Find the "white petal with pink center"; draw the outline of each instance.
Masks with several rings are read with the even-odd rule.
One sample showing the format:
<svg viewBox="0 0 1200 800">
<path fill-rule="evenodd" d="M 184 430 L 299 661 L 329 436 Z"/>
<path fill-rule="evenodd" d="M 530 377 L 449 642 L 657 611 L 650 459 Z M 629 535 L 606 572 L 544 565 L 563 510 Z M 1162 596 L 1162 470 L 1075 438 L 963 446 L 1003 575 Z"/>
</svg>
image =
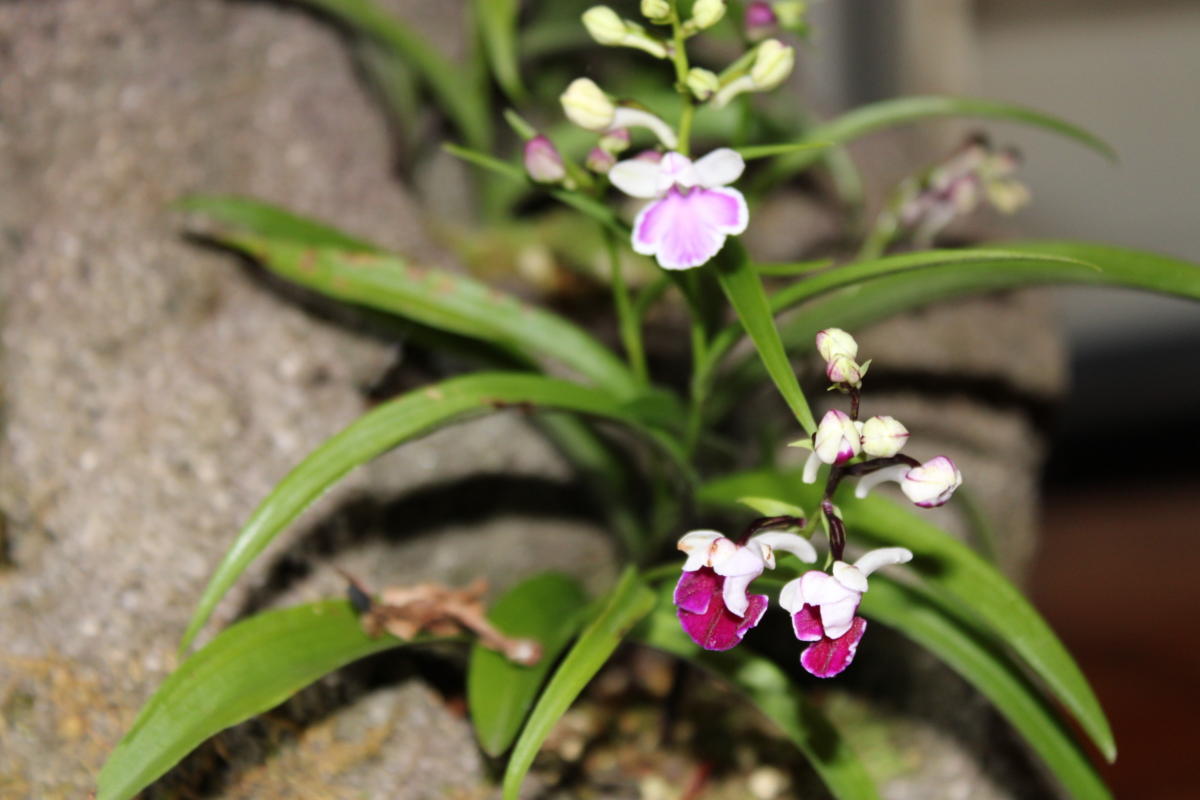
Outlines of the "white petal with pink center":
<svg viewBox="0 0 1200 800">
<path fill-rule="evenodd" d="M 614 186 L 632 197 L 657 199 L 639 212 L 635 221 L 632 242 L 633 249 L 640 254 L 654 256 L 662 268 L 669 269 L 687 269 L 703 265 L 719 252 L 728 236 L 743 233 L 748 223 L 748 210 L 743 194 L 725 185 L 740 177 L 745 163 L 739 154 L 728 148 L 720 148 L 694 162 L 679 153 L 669 152 L 657 163 L 635 158 L 617 163 L 608 174 Z"/>
</svg>

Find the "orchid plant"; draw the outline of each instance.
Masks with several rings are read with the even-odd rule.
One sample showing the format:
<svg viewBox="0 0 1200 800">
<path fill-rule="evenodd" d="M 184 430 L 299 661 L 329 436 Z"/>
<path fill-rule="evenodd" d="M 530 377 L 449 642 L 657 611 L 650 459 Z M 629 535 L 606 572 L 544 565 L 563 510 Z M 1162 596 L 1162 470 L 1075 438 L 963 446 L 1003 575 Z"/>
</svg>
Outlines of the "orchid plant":
<svg viewBox="0 0 1200 800">
<path fill-rule="evenodd" d="M 757 262 L 740 240 L 771 190 L 810 168 L 826 171 L 852 215 L 859 177 L 843 144 L 883 127 L 941 116 L 996 118 L 1032 124 L 1108 153 L 1093 135 L 1038 111 L 983 100 L 923 97 L 883 101 L 820 124 L 797 119 L 783 87 L 809 32 L 802 2 L 642 0 L 636 20 L 603 5 L 581 10 L 562 2 L 531 9 L 522 31 L 519 3 L 479 0 L 473 4 L 479 42 L 507 108 L 496 107 L 488 85 L 459 71 L 402 22 L 366 0 L 303 0 L 352 30 L 368 76 L 408 90 L 385 93 L 402 117 L 417 114 L 416 89 L 425 89 L 464 141 L 446 150 L 479 167 L 482 227 L 545 243 L 556 258 L 606 285 L 622 351 L 558 314 L 509 296 L 471 275 L 424 266 L 314 220 L 244 198 L 192 197 L 183 204 L 212 221 L 206 235 L 287 279 L 331 297 L 402 317 L 433 347 L 453 348 L 482 366 L 381 403 L 310 454 L 262 501 L 216 570 L 183 637 L 180 665 L 151 699 L 99 775 L 99 800 L 131 798 L 211 734 L 259 713 L 332 669 L 379 650 L 475 634 L 468 665 L 468 703 L 482 749 L 505 762 L 503 796 L 513 799 L 552 727 L 625 639 L 702 664 L 742 692 L 783 730 L 839 799 L 877 797 L 877 790 L 843 732 L 805 698 L 812 685 L 884 654 L 860 648 L 870 620 L 895 629 L 933 652 L 987 697 L 1077 798 L 1109 796 L 1063 715 L 1108 759 L 1116 757 L 1112 732 L 1088 683 L 1056 636 L 1023 596 L 982 554 L 872 488 L 893 480 L 908 503 L 924 509 L 951 502 L 964 479 L 950 454 L 921 462 L 903 453 L 910 431 L 891 415 L 860 418 L 860 399 L 870 367 L 849 330 L 942 298 L 1033 283 L 1099 283 L 1200 297 L 1200 268 L 1167 257 L 1085 243 L 1009 242 L 1000 247 L 928 249 L 948 223 L 985 203 L 1009 212 L 1030 199 L 1014 175 L 1019 158 L 980 137 L 902 182 L 865 233 L 857 256 L 783 264 Z M 540 575 L 509 588 L 483 620 L 479 586 L 463 592 L 429 584 L 373 593 L 352 579 L 348 598 L 258 614 L 222 631 L 191 655 L 190 648 L 222 597 L 271 542 L 319 495 L 359 464 L 440 427 L 515 406 L 544 419 L 544 429 L 588 476 L 602 514 L 629 562 L 611 590 L 590 601 L 572 579 Z M 776 389 L 808 455 L 778 467 L 782 440 L 753 469 L 733 471 L 721 430 L 765 377 Z M 671 302 L 686 311 L 692 359 L 685 388 L 660 375 L 643 336 L 648 311 Z M 587 77 L 531 65 L 575 63 L 580 39 L 562 35 L 564 20 L 599 46 L 646 65 Z M 804 649 L 780 662 L 760 651 L 751 632 L 768 612 L 773 593 Z M 823 383 L 848 402 L 816 419 L 805 391 Z M 699 59 L 694 39 L 711 36 L 731 58 L 724 64 Z M 541 194 L 573 216 L 563 237 L 557 210 L 524 201 Z M 634 437 L 611 438 L 595 422 L 625 426 Z M 441 229 L 466 254 L 473 234 Z M 516 136 L 503 146 L 493 124 L 503 118 Z M 734 537 L 703 526 L 719 524 L 743 531 Z M 607 269 L 586 271 L 600 253 Z M 847 217 L 847 236 L 862 228 Z"/>
</svg>

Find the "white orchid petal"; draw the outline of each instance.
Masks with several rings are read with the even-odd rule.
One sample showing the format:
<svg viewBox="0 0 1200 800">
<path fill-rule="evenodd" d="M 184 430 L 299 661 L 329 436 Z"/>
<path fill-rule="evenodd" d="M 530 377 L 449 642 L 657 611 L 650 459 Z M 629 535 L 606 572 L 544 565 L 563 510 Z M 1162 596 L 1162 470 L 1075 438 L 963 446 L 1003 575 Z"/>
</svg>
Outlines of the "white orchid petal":
<svg viewBox="0 0 1200 800">
<path fill-rule="evenodd" d="M 855 490 L 855 496 L 860 499 L 865 498 L 871 489 L 884 482 L 890 481 L 901 482 L 910 468 L 906 465 L 900 464 L 883 468 L 864 476 L 859 480 Z"/>
<path fill-rule="evenodd" d="M 609 126 L 610 129 L 633 127 L 644 127 L 650 129 L 668 149 L 674 149 L 678 143 L 675 131 L 660 118 L 645 110 L 627 107 L 617 107 L 612 121 Z"/>
<path fill-rule="evenodd" d="M 801 587 L 802 578 L 796 578 L 784 585 L 779 596 L 779 605 L 792 615 L 801 610 L 805 603 Z"/>
<path fill-rule="evenodd" d="M 807 563 L 814 563 L 817 559 L 817 554 L 812 544 L 806 539 L 798 534 L 785 532 L 768 532 L 754 537 L 750 541 L 766 545 L 773 550 L 780 550 L 791 553 Z"/>
<path fill-rule="evenodd" d="M 855 565 L 851 565 L 842 561 L 836 561 L 832 568 L 832 574 L 835 580 L 846 588 L 854 592 L 861 593 L 867 591 L 868 585 L 866 574 Z"/>
<path fill-rule="evenodd" d="M 866 576 L 883 567 L 891 565 L 907 563 L 913 558 L 912 552 L 906 548 L 898 547 L 876 549 L 866 552 L 855 562 L 854 566 L 862 575 Z"/>
<path fill-rule="evenodd" d="M 745 168 L 745 162 L 741 155 L 729 148 L 717 148 L 694 162 L 693 167 L 698 185 L 708 188 L 717 188 L 731 184 L 741 176 Z"/>
<path fill-rule="evenodd" d="M 814 450 L 807 459 L 804 466 L 802 477 L 802 482 L 806 484 L 812 484 L 816 482 L 822 462 L 821 458 Z"/>
<path fill-rule="evenodd" d="M 660 168 L 659 164 L 641 158 L 634 158 L 622 161 L 614 165 L 608 172 L 608 178 L 615 187 L 626 194 L 638 198 L 654 198 L 660 196 L 659 183 Z"/>
<path fill-rule="evenodd" d="M 714 554 L 712 561 L 712 567 L 718 575 L 729 577 L 747 576 L 756 576 L 761 574 L 766 566 L 759 550 L 755 548 L 733 545 L 736 549 L 718 554 Z"/>
<path fill-rule="evenodd" d="M 846 633 L 852 625 L 854 617 L 861 599 L 857 594 L 837 602 L 820 605 L 820 615 L 825 635 L 831 639 L 837 639 Z"/>
<path fill-rule="evenodd" d="M 678 541 L 677 548 L 687 554 L 687 560 L 683 568 L 685 572 L 695 571 L 709 565 L 715 543 L 725 538 L 721 533 L 710 530 L 696 530 L 686 534 Z"/>
<path fill-rule="evenodd" d="M 827 573 L 817 570 L 812 570 L 801 576 L 801 590 L 806 603 L 819 606 L 827 604 L 840 602 L 850 597 L 858 597 L 859 593 L 848 589 Z"/>
<path fill-rule="evenodd" d="M 747 590 L 750 583 L 756 576 L 756 574 L 747 574 L 727 577 L 723 587 L 723 598 L 726 608 L 739 617 L 744 617 L 750 603 L 747 596 Z"/>
</svg>

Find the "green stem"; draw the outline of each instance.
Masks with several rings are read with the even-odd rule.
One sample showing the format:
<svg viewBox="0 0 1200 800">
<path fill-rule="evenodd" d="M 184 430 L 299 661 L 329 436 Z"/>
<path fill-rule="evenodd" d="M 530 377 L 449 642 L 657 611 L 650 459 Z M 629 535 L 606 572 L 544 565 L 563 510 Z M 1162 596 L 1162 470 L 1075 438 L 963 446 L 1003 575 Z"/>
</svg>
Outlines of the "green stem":
<svg viewBox="0 0 1200 800">
<path fill-rule="evenodd" d="M 687 78 L 689 67 L 685 44 L 685 37 L 679 11 L 677 0 L 671 0 L 671 18 L 673 49 L 672 56 L 676 74 L 676 89 L 680 94 L 682 106 L 679 120 L 677 152 L 685 156 L 690 155 L 690 135 L 694 113 L 694 108 L 691 93 L 687 86 Z"/>
<path fill-rule="evenodd" d="M 623 277 L 621 260 L 615 236 L 611 230 L 601 228 L 610 262 L 610 279 L 614 303 L 618 319 L 619 334 L 631 367 L 640 382 L 644 384 L 648 381 L 648 371 L 645 357 L 639 317 L 633 306 Z"/>
<path fill-rule="evenodd" d="M 708 393 L 709 383 L 707 376 L 702 370 L 702 366 L 708 362 L 708 337 L 704 322 L 704 313 L 695 274 L 690 271 L 677 275 L 673 273 L 671 277 L 676 277 L 678 286 L 684 295 L 690 312 L 690 337 L 692 353 L 692 375 L 689 386 L 690 404 L 684 439 L 685 451 L 689 457 L 693 456 L 697 447 L 704 418 L 703 407 Z"/>
</svg>

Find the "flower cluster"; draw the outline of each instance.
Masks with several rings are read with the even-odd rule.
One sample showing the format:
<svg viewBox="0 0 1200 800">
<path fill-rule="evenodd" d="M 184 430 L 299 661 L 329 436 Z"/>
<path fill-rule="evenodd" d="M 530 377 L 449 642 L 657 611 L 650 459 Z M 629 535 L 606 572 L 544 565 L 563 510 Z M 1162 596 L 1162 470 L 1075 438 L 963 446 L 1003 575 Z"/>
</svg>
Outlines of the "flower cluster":
<svg viewBox="0 0 1200 800">
<path fill-rule="evenodd" d="M 945 456 L 938 456 L 924 463 L 900 454 L 909 437 L 908 429 L 892 416 L 873 416 L 863 422 L 857 418 L 858 394 L 870 362 L 857 364 L 858 344 L 842 329 L 832 328 L 817 333 L 816 341 L 818 350 L 826 362 L 826 374 L 835 388 L 851 393 L 852 415 L 833 408 L 823 416 L 811 440 L 802 440 L 792 445 L 813 449 L 805 464 L 802 478 L 805 483 L 815 483 L 822 464 L 842 468 L 841 474 L 861 477 L 855 495 L 861 499 L 875 486 L 886 481 L 898 482 L 902 492 L 916 505 L 927 508 L 939 506 L 947 502 L 962 482 L 962 475 L 952 460 Z"/>
<path fill-rule="evenodd" d="M 895 224 L 912 233 L 914 241 L 921 246 L 929 245 L 939 233 L 956 218 L 970 213 L 986 202 L 1002 213 L 1011 214 L 1027 204 L 1030 198 L 1028 188 L 1013 176 L 1020 163 L 1020 154 L 1014 149 L 995 149 L 983 135 L 974 135 L 947 160 L 904 182 L 897 188 L 897 195 L 890 203 L 895 209 Z"/>
<path fill-rule="evenodd" d="M 600 136 L 583 163 L 587 171 L 608 178 L 612 185 L 631 197 L 651 201 L 636 215 L 631 244 L 636 253 L 653 256 L 663 269 L 680 270 L 703 266 L 721 250 L 728 236 L 742 234 L 748 223 L 748 208 L 742 193 L 730 186 L 746 168 L 740 154 L 723 147 L 693 161 L 687 151 L 692 101 L 721 107 L 740 94 L 775 89 L 793 72 L 795 49 L 774 38 L 764 38 L 719 74 L 699 67 L 690 68 L 677 43 L 715 25 L 726 14 L 725 0 L 695 0 L 687 19 L 679 17 L 675 4 L 662 0 L 642 0 L 641 13 L 651 25 L 673 27 L 670 35 L 661 35 L 601 4 L 588 9 L 581 18 L 590 36 L 602 46 L 634 48 L 656 58 L 675 62 L 687 110 L 677 130 L 658 116 L 635 103 L 614 99 L 590 78 L 575 78 L 560 97 L 563 113 L 574 124 Z M 525 130 L 524 167 L 534 181 L 574 188 L 591 179 L 577 166 L 567 164 L 547 136 Z M 617 156 L 629 148 L 631 127 L 651 130 L 662 148 L 643 152 L 618 163 Z M 777 22 L 785 18 L 796 24 L 804 17 L 804 3 L 790 2 L 767 9 Z"/>
<path fill-rule="evenodd" d="M 855 495 L 863 498 L 872 486 L 886 480 L 897 480 L 904 494 L 919 507 L 933 507 L 946 503 L 963 480 L 952 460 L 942 455 L 922 463 L 900 454 L 910 435 L 905 426 L 891 416 L 874 416 L 864 421 L 858 420 L 859 394 L 869 362 L 858 364 L 858 343 L 844 330 L 830 328 L 817 333 L 816 344 L 833 387 L 851 395 L 851 413 L 833 409 L 825 414 L 812 437 L 792 444 L 812 449 L 801 476 L 805 483 L 814 483 L 823 464 L 831 467 L 820 507 L 822 523 L 828 533 L 829 569 L 809 569 L 783 587 L 778 602 L 789 613 L 796 639 L 809 644 L 800 656 L 801 666 L 816 677 L 833 677 L 850 666 L 868 624 L 857 612 L 872 573 L 885 566 L 907 563 L 914 555 L 902 546 L 869 550 L 851 564 L 845 560 L 846 526 L 833 498 L 842 478 L 859 477 Z M 809 565 L 817 561 L 816 551 L 808 539 L 815 527 L 798 516 L 757 519 L 738 543 L 714 531 L 692 531 L 679 540 L 679 547 L 688 557 L 674 595 L 678 616 L 685 632 L 702 648 L 721 651 L 737 645 L 748 630 L 757 625 L 770 604 L 767 595 L 750 594 L 750 584 L 768 568 L 775 568 L 775 550 L 790 552 Z M 802 531 L 762 532 L 767 528 L 782 526 Z"/>
</svg>

